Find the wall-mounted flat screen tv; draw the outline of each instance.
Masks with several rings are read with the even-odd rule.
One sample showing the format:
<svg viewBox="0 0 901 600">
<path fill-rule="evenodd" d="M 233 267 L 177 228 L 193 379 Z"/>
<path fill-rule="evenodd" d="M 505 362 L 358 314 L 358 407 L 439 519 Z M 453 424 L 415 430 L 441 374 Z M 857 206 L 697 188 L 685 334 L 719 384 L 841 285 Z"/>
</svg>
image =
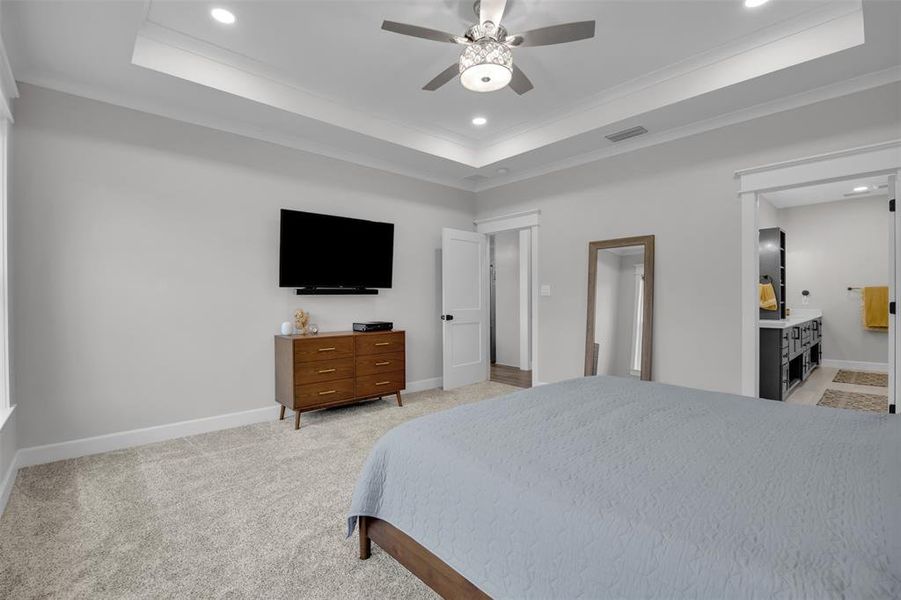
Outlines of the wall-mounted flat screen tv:
<svg viewBox="0 0 901 600">
<path fill-rule="evenodd" d="M 283 209 L 281 213 L 279 275 L 280 286 L 291 288 L 392 288 L 394 224 Z"/>
</svg>

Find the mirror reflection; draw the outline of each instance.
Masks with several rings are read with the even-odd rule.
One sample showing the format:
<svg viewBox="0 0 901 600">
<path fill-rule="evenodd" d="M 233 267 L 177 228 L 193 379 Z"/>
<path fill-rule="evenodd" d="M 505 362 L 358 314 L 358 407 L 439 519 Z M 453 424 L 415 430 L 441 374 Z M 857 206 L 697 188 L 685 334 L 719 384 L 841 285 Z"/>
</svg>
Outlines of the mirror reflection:
<svg viewBox="0 0 901 600">
<path fill-rule="evenodd" d="M 652 304 L 648 282 L 653 273 L 648 271 L 648 266 L 653 264 L 648 254 L 653 252 L 652 242 L 617 244 L 615 239 L 607 242 L 593 242 L 590 246 L 588 332 L 586 348 L 586 375 L 609 375 L 650 379 L 650 321 L 648 314 Z"/>
</svg>

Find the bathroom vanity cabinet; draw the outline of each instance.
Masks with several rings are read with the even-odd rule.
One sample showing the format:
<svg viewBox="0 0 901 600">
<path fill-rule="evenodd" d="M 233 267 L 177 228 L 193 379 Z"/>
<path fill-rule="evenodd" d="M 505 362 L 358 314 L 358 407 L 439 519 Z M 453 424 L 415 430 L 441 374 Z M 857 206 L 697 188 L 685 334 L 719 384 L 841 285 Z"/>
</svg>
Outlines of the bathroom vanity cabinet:
<svg viewBox="0 0 901 600">
<path fill-rule="evenodd" d="M 822 361 L 822 343 L 823 323 L 822 314 L 815 312 L 810 314 L 779 320 L 760 321 L 760 351 L 759 393 L 762 398 L 784 401 L 788 398 L 795 388 L 808 378 L 811 373 Z"/>
</svg>

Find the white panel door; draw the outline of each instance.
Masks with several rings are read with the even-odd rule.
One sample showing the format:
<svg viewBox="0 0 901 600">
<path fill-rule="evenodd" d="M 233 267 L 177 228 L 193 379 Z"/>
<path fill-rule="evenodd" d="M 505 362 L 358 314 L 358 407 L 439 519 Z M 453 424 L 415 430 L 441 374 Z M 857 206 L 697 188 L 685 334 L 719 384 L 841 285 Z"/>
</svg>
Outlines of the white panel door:
<svg viewBox="0 0 901 600">
<path fill-rule="evenodd" d="M 898 300 L 899 282 L 897 276 L 897 269 L 901 259 L 901 243 L 899 243 L 898 236 L 901 231 L 901 207 L 897 207 L 894 212 L 889 213 L 891 217 L 889 231 L 890 248 L 889 273 L 889 292 L 890 306 L 897 306 Z M 896 402 L 897 381 L 898 371 L 896 363 L 898 358 L 901 354 L 901 338 L 898 334 L 898 314 L 890 314 L 889 319 L 889 401 L 890 409 L 894 409 Z M 888 177 L 888 188 L 890 203 L 896 204 L 896 194 L 898 182 L 896 175 Z M 894 313 L 898 312 L 896 307 Z"/>
<path fill-rule="evenodd" d="M 479 233 L 444 228 L 442 232 L 442 303 L 443 337 L 443 386 L 445 390 L 488 380 L 489 328 L 488 260 L 487 235 Z"/>
</svg>

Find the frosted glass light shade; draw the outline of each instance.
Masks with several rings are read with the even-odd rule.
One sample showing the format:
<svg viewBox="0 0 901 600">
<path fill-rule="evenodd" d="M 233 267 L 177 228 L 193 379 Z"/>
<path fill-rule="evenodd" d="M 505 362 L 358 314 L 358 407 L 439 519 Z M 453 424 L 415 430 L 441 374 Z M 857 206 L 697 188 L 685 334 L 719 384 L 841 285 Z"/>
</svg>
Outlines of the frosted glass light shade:
<svg viewBox="0 0 901 600">
<path fill-rule="evenodd" d="M 470 90 L 478 92 L 486 92 L 495 91 L 504 87 L 509 83 L 512 77 L 512 52 L 508 47 L 493 40 L 483 39 L 468 45 L 461 55 L 459 63 L 460 76 L 462 85 Z"/>
</svg>

